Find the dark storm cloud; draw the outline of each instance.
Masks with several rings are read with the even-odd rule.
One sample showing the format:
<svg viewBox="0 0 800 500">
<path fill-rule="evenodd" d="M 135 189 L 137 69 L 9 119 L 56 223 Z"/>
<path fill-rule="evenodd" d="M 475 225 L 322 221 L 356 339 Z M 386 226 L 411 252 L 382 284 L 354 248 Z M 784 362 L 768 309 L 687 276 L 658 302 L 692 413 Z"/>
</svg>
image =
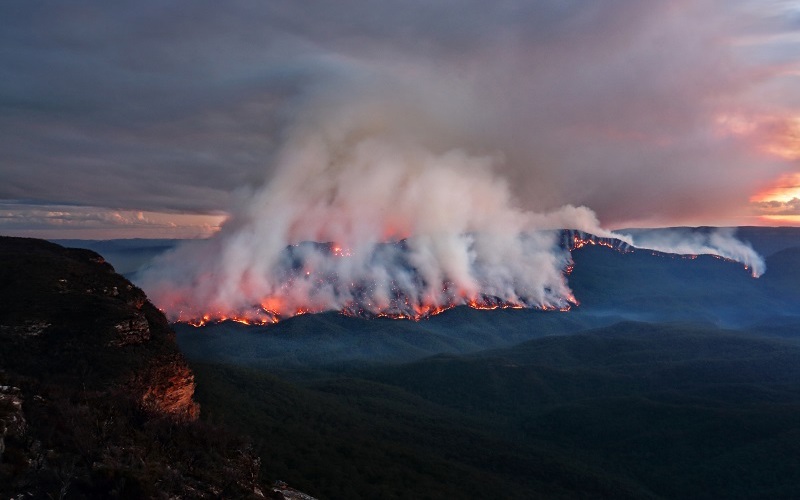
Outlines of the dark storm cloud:
<svg viewBox="0 0 800 500">
<path fill-rule="evenodd" d="M 786 2 L 660 1 L 501 1 L 307 2 L 307 1 L 235 2 L 143 1 L 122 5 L 104 2 L 4 2 L 0 8 L 0 199 L 140 210 L 210 213 L 227 210 L 236 189 L 260 184 L 271 175 L 275 156 L 298 116 L 316 112 L 315 106 L 356 106 L 360 99 L 382 102 L 380 109 L 399 113 L 394 127 L 424 136 L 436 149 L 463 148 L 474 154 L 503 157 L 495 169 L 509 180 L 522 207 L 544 211 L 568 203 L 590 205 L 605 223 L 658 222 L 711 219 L 746 205 L 755 187 L 789 169 L 785 160 L 764 158 L 753 153 L 755 137 L 743 137 L 717 127 L 720 115 L 765 113 L 799 97 L 787 78 L 775 79 L 774 58 L 758 58 L 761 44 L 749 44 L 746 51 L 729 44 L 740 37 L 792 32 L 797 27 L 785 19 Z M 779 90 L 776 103 L 757 90 L 767 82 Z M 782 55 L 781 68 L 796 60 L 777 44 L 768 48 Z M 402 115 L 409 106 L 426 110 Z M 766 4 L 772 8 L 767 15 L 759 15 Z"/>
<path fill-rule="evenodd" d="M 274 108 L 292 89 L 295 69 L 272 64 L 258 52 L 258 45 L 249 48 L 242 40 L 226 39 L 225 22 L 214 19 L 210 9 L 199 19 L 181 21 L 180 13 L 192 10 L 188 4 L 178 9 L 143 3 L 127 10 L 97 2 L 51 3 L 47 8 L 24 2 L 3 5 L 3 59 L 0 92 L 4 182 L 0 190 L 0 198 L 25 198 L 116 207 L 186 210 L 218 210 L 225 207 L 227 192 L 246 182 L 267 160 L 279 118 Z"/>
</svg>

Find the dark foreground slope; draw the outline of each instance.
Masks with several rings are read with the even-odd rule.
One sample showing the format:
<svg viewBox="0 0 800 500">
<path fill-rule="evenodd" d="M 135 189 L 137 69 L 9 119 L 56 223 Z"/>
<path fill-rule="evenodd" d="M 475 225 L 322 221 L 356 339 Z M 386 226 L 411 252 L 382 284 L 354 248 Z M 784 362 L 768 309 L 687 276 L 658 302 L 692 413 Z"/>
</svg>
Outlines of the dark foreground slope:
<svg viewBox="0 0 800 500">
<path fill-rule="evenodd" d="M 575 335 L 541 338 L 509 348 L 470 355 L 441 355 L 401 365 L 352 366 L 336 369 L 269 372 L 228 365 L 195 364 L 199 382 L 198 396 L 205 409 L 234 427 L 261 436 L 270 446 L 262 449 L 266 468 L 325 498 L 754 498 L 795 498 L 800 496 L 800 348 L 794 343 L 711 327 L 676 324 L 624 323 Z"/>
<path fill-rule="evenodd" d="M 176 347 L 174 335 L 162 314 L 148 302 L 143 292 L 117 274 L 99 255 L 87 250 L 67 249 L 45 241 L 0 237 L 0 496 L 6 498 L 197 497 L 255 497 L 261 486 L 258 479 L 259 461 L 244 441 L 224 429 L 197 421 L 199 409 L 193 398 L 195 379 Z"/>
</svg>

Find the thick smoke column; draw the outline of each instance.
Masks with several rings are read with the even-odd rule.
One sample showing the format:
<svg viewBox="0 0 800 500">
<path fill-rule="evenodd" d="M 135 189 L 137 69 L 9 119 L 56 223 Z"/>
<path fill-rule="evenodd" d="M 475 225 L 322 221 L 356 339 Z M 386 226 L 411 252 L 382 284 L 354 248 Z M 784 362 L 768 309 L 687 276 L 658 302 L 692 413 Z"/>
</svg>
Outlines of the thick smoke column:
<svg viewBox="0 0 800 500">
<path fill-rule="evenodd" d="M 458 107 L 416 99 L 402 99 L 394 92 L 391 99 L 374 95 L 353 100 L 313 99 L 287 134 L 272 177 L 260 188 L 240 193 L 239 201 L 219 233 L 209 240 L 187 243 L 158 260 L 141 275 L 142 286 L 172 320 L 199 321 L 206 319 L 240 318 L 252 321 L 271 321 L 301 313 L 337 310 L 352 314 L 419 318 L 462 303 L 476 307 L 528 307 L 563 310 L 575 302 L 563 273 L 572 261 L 556 230 L 566 228 L 636 244 L 632 238 L 603 229 L 591 209 L 567 205 L 545 214 L 518 209 L 507 182 L 492 171 L 503 159 L 498 153 L 478 154 L 454 146 L 463 139 L 449 129 L 459 130 Z M 713 236 L 701 241 L 688 240 L 651 242 L 653 248 L 663 251 L 679 248 L 682 253 L 715 253 L 738 260 L 744 260 L 730 237 Z"/>
</svg>

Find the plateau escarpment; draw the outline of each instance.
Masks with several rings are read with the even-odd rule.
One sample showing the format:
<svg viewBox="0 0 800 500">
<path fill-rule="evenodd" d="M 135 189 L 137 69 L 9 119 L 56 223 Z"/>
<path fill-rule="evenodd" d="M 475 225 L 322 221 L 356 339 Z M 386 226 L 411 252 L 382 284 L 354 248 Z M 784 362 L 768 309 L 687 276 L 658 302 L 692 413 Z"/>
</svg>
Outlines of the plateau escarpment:
<svg viewBox="0 0 800 500">
<path fill-rule="evenodd" d="M 0 335 L 5 347 L 0 355 L 5 369 L 19 376 L 43 380 L 50 384 L 79 388 L 87 394 L 127 397 L 137 407 L 154 416 L 167 416 L 176 420 L 196 420 L 199 406 L 192 400 L 194 380 L 174 341 L 174 335 L 163 315 L 147 299 L 144 293 L 121 276 L 97 254 L 88 250 L 63 248 L 42 241 L 10 238 L 3 238 L 0 242 L 0 300 Z"/>
<path fill-rule="evenodd" d="M 143 292 L 117 273 L 97 254 L 89 250 L 68 249 L 41 240 L 0 237 L 0 495 L 7 497 L 53 498 L 122 496 L 135 497 L 261 497 L 272 494 L 259 483 L 259 460 L 251 451 L 247 441 L 219 427 L 198 421 L 199 407 L 193 398 L 195 387 L 194 375 L 176 346 L 174 335 L 164 315 L 148 301 Z"/>
</svg>

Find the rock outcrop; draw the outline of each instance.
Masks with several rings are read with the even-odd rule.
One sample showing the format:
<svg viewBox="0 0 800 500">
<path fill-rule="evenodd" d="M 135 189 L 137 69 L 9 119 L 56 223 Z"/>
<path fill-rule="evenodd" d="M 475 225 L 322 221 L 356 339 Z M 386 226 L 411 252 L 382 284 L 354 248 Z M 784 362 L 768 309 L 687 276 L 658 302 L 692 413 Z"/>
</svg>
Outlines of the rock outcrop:
<svg viewBox="0 0 800 500">
<path fill-rule="evenodd" d="M 114 325 L 117 334 L 117 338 L 111 341 L 110 345 L 117 347 L 123 347 L 129 345 L 135 345 L 140 344 L 149 340 L 151 336 L 149 325 L 145 317 L 140 313 L 136 313 L 130 318 L 128 318 Z"/>
<path fill-rule="evenodd" d="M 164 415 L 180 420 L 195 420 L 199 414 L 199 406 L 194 402 L 193 397 L 195 388 L 194 375 L 180 356 L 171 356 L 157 360 L 143 375 L 135 377 L 133 387 L 141 387 L 135 392 L 139 397 L 139 406 L 153 416 Z"/>
</svg>

